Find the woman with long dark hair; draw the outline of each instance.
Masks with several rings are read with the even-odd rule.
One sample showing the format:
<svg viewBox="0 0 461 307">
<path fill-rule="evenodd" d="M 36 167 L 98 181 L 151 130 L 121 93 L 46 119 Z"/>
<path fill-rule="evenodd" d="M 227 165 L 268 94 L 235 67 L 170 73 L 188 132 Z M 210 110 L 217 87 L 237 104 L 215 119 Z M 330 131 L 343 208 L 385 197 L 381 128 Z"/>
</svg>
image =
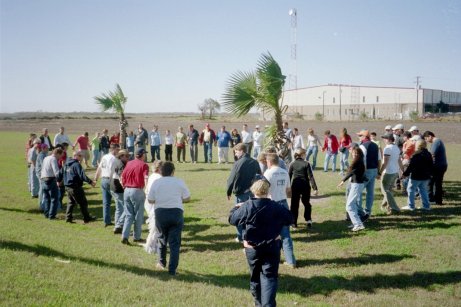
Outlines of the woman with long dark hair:
<svg viewBox="0 0 461 307">
<path fill-rule="evenodd" d="M 350 190 L 347 197 L 346 210 L 350 218 L 352 223 L 351 227 L 353 232 L 356 232 L 365 229 L 365 228 L 359 216 L 357 202 L 358 204 L 359 197 L 361 197 L 364 186 L 365 172 L 364 155 L 362 151 L 359 147 L 354 147 L 351 152 L 353 160 L 348 170 L 347 174 L 343 177 L 342 181 L 338 185 L 338 187 L 342 186 L 350 177 L 351 179 L 350 186 Z"/>
<path fill-rule="evenodd" d="M 292 213 L 294 222 L 293 227 L 296 228 L 297 224 L 299 205 L 299 201 L 301 200 L 305 208 L 304 214 L 304 218 L 309 228 L 312 227 L 312 219 L 311 215 L 312 211 L 312 207 L 310 203 L 311 187 L 314 189 L 314 195 L 317 195 L 318 189 L 315 181 L 310 163 L 305 160 L 306 150 L 302 148 L 295 149 L 294 158 L 296 159 L 290 164 L 289 173 L 292 191 L 291 205 L 290 209 Z"/>
</svg>

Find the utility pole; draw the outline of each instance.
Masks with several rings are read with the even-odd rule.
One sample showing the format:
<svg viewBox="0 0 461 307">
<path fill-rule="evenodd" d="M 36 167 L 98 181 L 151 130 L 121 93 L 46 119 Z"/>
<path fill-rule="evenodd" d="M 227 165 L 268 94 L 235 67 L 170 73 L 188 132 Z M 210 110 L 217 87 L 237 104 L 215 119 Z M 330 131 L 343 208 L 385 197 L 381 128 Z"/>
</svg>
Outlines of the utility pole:
<svg viewBox="0 0 461 307">
<path fill-rule="evenodd" d="M 416 112 L 419 113 L 418 111 L 419 107 L 418 108 L 419 98 L 419 92 L 421 80 L 421 76 L 416 76 Z M 420 113 L 423 113 L 423 109 L 422 112 Z"/>
<path fill-rule="evenodd" d="M 290 59 L 291 59 L 290 63 L 291 65 L 290 69 L 289 82 L 289 89 L 292 89 L 296 90 L 297 88 L 297 12 L 296 8 L 293 8 L 289 10 L 289 16 L 291 16 L 291 55 Z"/>
</svg>

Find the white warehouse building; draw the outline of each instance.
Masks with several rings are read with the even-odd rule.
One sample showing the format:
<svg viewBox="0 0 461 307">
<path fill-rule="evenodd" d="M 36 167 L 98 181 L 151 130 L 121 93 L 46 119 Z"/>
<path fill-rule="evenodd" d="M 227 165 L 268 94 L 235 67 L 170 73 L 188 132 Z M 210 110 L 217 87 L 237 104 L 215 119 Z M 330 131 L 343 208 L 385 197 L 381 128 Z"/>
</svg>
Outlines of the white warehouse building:
<svg viewBox="0 0 461 307">
<path fill-rule="evenodd" d="M 409 119 L 412 112 L 416 112 L 420 115 L 427 112 L 461 112 L 461 92 L 454 92 L 421 88 L 417 90 L 415 88 L 393 87 L 363 86 L 336 84 L 327 84 L 329 85 L 316 86 L 284 91 L 283 104 L 288 106 L 288 114 L 297 114 L 302 115 L 304 119 L 309 120 L 321 117 L 326 120 L 354 120 L 366 118 L 375 119 Z"/>
</svg>

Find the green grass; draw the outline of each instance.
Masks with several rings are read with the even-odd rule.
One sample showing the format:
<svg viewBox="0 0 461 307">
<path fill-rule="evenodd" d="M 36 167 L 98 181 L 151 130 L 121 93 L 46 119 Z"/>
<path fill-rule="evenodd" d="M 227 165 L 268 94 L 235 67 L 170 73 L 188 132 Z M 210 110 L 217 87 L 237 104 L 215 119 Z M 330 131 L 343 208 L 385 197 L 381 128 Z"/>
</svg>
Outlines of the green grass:
<svg viewBox="0 0 461 307">
<path fill-rule="evenodd" d="M 91 213 L 99 217 L 97 222 L 84 226 L 79 219 L 74 225 L 65 224 L 61 212 L 58 221 L 47 221 L 37 210 L 37 201 L 30 198 L 27 188 L 23 146 L 26 133 L 1 133 L 0 191 L 0 304 L 10 306 L 39 305 L 92 305 L 219 306 L 252 306 L 248 270 L 241 246 L 234 242 L 234 228 L 228 225 L 227 216 L 232 204 L 225 198 L 225 184 L 231 165 L 177 164 L 176 176 L 184 179 L 192 192 L 192 202 L 186 204 L 185 224 L 178 276 L 173 278 L 155 269 L 156 258 L 145 253 L 141 247 L 121 245 L 119 236 L 112 235 L 111 229 L 103 227 L 100 189 L 86 188 Z M 461 149 L 461 145 L 448 145 L 448 155 L 450 166 L 446 176 L 447 199 L 445 206 L 436 206 L 429 214 L 419 212 L 388 216 L 379 212 L 380 192 L 376 196 L 373 216 L 364 232 L 352 235 L 344 221 L 344 190 L 335 188 L 340 179 L 338 174 L 315 172 L 321 197 L 313 202 L 314 229 L 307 231 L 304 224 L 293 233 L 295 252 L 300 267 L 294 270 L 281 266 L 277 300 L 280 306 L 343 305 L 384 306 L 398 305 L 421 306 L 459 306 L 461 298 L 461 157 L 457 154 Z M 405 198 L 398 196 L 399 206 L 405 205 Z M 147 237 L 146 226 L 142 236 Z M 81 218 L 77 209 L 76 217 Z"/>
</svg>

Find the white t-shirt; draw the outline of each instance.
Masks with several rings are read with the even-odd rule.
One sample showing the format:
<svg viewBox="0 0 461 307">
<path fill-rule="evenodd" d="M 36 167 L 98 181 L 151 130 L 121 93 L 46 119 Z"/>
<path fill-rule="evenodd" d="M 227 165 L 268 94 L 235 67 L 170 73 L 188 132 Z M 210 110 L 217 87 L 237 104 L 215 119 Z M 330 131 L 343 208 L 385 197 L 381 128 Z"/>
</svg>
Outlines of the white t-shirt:
<svg viewBox="0 0 461 307">
<path fill-rule="evenodd" d="M 152 173 L 148 178 L 147 185 L 146 183 L 145 190 L 145 195 L 148 195 L 152 185 L 156 180 L 162 177 L 160 174 L 156 173 Z M 148 198 L 145 199 L 144 207 L 149 217 L 150 217 L 153 211 L 153 205 L 148 202 Z"/>
<path fill-rule="evenodd" d="M 310 135 L 310 133 L 307 137 L 308 147 L 314 147 L 318 146 L 319 140 L 317 136 L 315 135 Z"/>
<path fill-rule="evenodd" d="M 252 136 L 250 132 L 248 131 L 243 130 L 241 131 L 242 143 L 248 143 L 252 142 Z"/>
<path fill-rule="evenodd" d="M 170 176 L 158 178 L 153 183 L 148 194 L 148 200 L 156 202 L 154 203 L 155 208 L 168 208 L 166 209 L 178 208 L 184 211 L 182 200 L 183 199 L 190 197 L 190 192 L 183 180 Z"/>
<path fill-rule="evenodd" d="M 262 132 L 254 131 L 253 134 L 254 146 L 257 147 L 261 147 L 263 144 L 264 136 Z"/>
<path fill-rule="evenodd" d="M 384 148 L 383 152 L 384 156 L 390 156 L 388 157 L 389 159 L 386 168 L 384 172 L 388 174 L 394 174 L 399 172 L 399 164 L 398 162 L 400 158 L 400 150 L 397 146 L 393 144 L 389 144 Z"/>
<path fill-rule="evenodd" d="M 286 190 L 290 185 L 290 181 L 289 176 L 287 171 L 283 169 L 278 166 L 273 166 L 264 172 L 264 177 L 270 182 L 270 186 L 269 195 L 272 200 L 276 201 L 285 200 L 287 199 Z"/>
<path fill-rule="evenodd" d="M 293 137 L 293 148 L 295 149 L 299 148 L 303 148 L 304 150 L 304 144 L 302 135 L 298 134 Z"/>
<path fill-rule="evenodd" d="M 114 168 L 114 163 L 116 159 L 114 155 L 111 153 L 110 153 L 103 156 L 100 163 L 101 173 L 101 177 L 104 177 L 111 178 L 114 172 L 113 170 Z"/>
</svg>

